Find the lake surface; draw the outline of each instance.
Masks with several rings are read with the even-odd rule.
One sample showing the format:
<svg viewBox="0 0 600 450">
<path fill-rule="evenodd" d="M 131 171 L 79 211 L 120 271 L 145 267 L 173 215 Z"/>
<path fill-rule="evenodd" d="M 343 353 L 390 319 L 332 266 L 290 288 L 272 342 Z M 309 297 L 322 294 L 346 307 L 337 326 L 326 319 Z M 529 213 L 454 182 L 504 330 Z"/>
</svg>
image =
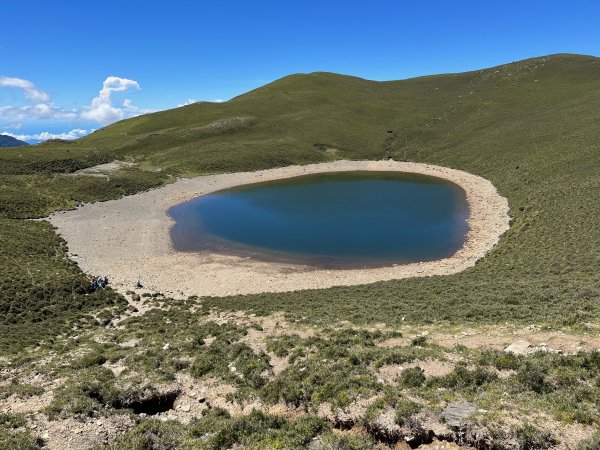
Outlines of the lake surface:
<svg viewBox="0 0 600 450">
<path fill-rule="evenodd" d="M 296 263 L 329 268 L 355 268 L 434 260 L 450 256 L 463 246 L 468 228 L 466 221 L 469 213 L 464 190 L 455 184 L 434 177 L 398 172 L 357 171 L 316 174 L 241 186 L 199 197 L 171 208 L 168 212 L 176 222 L 171 231 L 171 238 L 175 249 L 181 251 L 209 251 L 263 260 Z"/>
</svg>

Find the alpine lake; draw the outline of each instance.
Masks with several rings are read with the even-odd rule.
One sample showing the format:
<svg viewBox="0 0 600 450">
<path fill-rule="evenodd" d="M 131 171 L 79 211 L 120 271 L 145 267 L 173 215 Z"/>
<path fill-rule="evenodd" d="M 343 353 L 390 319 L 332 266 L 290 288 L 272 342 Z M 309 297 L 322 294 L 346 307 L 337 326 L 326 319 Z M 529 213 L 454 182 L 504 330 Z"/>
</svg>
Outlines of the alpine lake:
<svg viewBox="0 0 600 450">
<path fill-rule="evenodd" d="M 345 171 L 315 174 L 239 186 L 201 196 L 170 208 L 169 213 L 175 222 L 171 230 L 171 240 L 175 250 L 187 252 L 208 252 L 252 258 L 258 260 L 311 266 L 320 268 L 343 269 L 374 267 L 429 261 L 450 257 L 463 246 L 468 229 L 469 210 L 464 190 L 457 185 L 443 179 L 417 174 L 389 171 Z"/>
</svg>

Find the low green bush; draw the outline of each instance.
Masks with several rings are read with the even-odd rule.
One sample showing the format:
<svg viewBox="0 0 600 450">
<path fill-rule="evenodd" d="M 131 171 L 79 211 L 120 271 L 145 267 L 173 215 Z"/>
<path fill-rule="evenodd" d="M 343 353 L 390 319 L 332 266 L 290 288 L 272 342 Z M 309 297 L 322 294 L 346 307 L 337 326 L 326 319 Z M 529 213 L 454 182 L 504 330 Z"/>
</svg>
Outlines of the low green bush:
<svg viewBox="0 0 600 450">
<path fill-rule="evenodd" d="M 401 397 L 395 406 L 395 423 L 401 426 L 404 425 L 409 418 L 414 415 L 421 411 L 422 407 L 418 404 L 410 400 Z"/>
<path fill-rule="evenodd" d="M 586 439 L 582 440 L 578 445 L 577 450 L 600 450 L 600 431 L 596 431 L 595 433 Z"/>
<path fill-rule="evenodd" d="M 547 378 L 547 370 L 540 365 L 529 361 L 520 367 L 515 377 L 517 382 L 521 385 L 522 389 L 531 391 L 540 394 L 549 392 L 554 388 Z"/>
<path fill-rule="evenodd" d="M 8 384 L 4 385 L 0 387 L 0 400 L 5 399 L 14 394 L 16 397 L 21 399 L 39 395 L 43 393 L 44 389 L 39 386 L 35 386 L 28 384 L 23 384 L 14 379 Z"/>
<path fill-rule="evenodd" d="M 519 450 L 544 450 L 553 448 L 557 443 L 557 442 L 550 432 L 538 428 L 528 423 L 526 423 L 516 428 L 515 432 L 519 447 Z"/>
<path fill-rule="evenodd" d="M 453 370 L 447 375 L 429 378 L 426 383 L 430 387 L 442 387 L 452 389 L 458 389 L 473 390 L 481 387 L 489 383 L 492 383 L 498 380 L 498 375 L 494 372 L 485 369 L 480 367 L 470 370 L 463 364 L 457 364 Z"/>
<path fill-rule="evenodd" d="M 303 449 L 315 437 L 327 432 L 329 427 L 326 421 L 318 417 L 305 415 L 293 420 L 289 420 L 282 417 L 267 414 L 254 410 L 249 415 L 233 418 L 226 412 L 218 408 L 212 408 L 186 426 L 174 421 L 145 420 L 110 445 L 110 450 L 151 449 L 191 448 L 209 450 L 219 450 L 239 447 L 244 448 Z"/>
<path fill-rule="evenodd" d="M 425 382 L 426 378 L 423 370 L 419 367 L 405 369 L 401 372 L 397 379 L 398 384 L 402 387 L 409 388 L 416 388 L 422 386 Z"/>
<path fill-rule="evenodd" d="M 43 448 L 44 442 L 41 438 L 32 434 L 25 428 L 27 421 L 23 415 L 19 414 L 0 413 L 0 449 L 15 450 L 35 450 Z"/>
</svg>

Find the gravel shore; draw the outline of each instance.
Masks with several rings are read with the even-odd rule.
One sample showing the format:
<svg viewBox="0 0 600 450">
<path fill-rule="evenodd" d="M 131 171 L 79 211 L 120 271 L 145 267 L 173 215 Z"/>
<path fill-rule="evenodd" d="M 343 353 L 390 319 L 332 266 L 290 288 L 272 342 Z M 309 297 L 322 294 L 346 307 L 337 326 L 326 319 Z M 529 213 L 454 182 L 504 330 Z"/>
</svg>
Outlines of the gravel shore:
<svg viewBox="0 0 600 450">
<path fill-rule="evenodd" d="M 453 274 L 470 267 L 494 247 L 501 235 L 509 228 L 508 203 L 488 180 L 462 171 L 425 164 L 388 161 L 336 161 L 336 162 L 279 168 L 259 171 L 205 176 L 179 180 L 164 187 L 111 201 L 83 205 L 74 210 L 55 213 L 48 218 L 68 244 L 72 257 L 85 273 L 108 276 L 114 288 L 123 291 L 133 288 L 136 280 L 140 279 L 145 288 L 177 298 L 193 295 L 204 296 L 223 296 L 267 292 L 279 292 L 347 285 L 356 285 L 403 278 Z M 316 173 L 355 170 L 392 171 L 411 172 L 439 177 L 457 184 L 465 190 L 470 211 L 468 222 L 469 229 L 464 246 L 451 257 L 434 261 L 377 268 L 342 270 L 326 270 L 297 265 L 258 261 L 242 257 L 205 253 L 191 253 L 177 252 L 172 248 L 169 232 L 174 222 L 166 212 L 172 206 L 195 197 L 239 185 Z"/>
</svg>

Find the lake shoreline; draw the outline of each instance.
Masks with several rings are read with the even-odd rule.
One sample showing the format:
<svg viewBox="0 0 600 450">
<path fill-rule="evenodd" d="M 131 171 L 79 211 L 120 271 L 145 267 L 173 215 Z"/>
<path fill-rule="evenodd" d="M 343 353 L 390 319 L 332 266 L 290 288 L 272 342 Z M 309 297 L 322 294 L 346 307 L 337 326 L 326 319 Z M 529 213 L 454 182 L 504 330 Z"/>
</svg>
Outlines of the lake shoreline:
<svg viewBox="0 0 600 450">
<path fill-rule="evenodd" d="M 502 234 L 509 228 L 508 203 L 488 180 L 466 172 L 427 164 L 387 161 L 334 161 L 336 162 L 277 168 L 258 171 L 204 176 L 182 179 L 162 187 L 116 200 L 83 205 L 74 210 L 55 213 L 48 218 L 68 244 L 72 258 L 85 273 L 108 276 L 114 288 L 121 291 L 131 290 L 138 278 L 146 289 L 177 298 L 192 296 L 222 296 L 268 292 L 281 292 L 364 284 L 395 279 L 453 274 L 472 266 L 493 248 Z M 453 182 L 465 191 L 469 209 L 468 230 L 464 246 L 449 258 L 432 261 L 363 269 L 321 269 L 303 265 L 253 260 L 247 257 L 231 256 L 205 252 L 193 253 L 174 251 L 170 238 L 170 230 L 174 223 L 167 211 L 173 206 L 196 197 L 240 185 L 318 173 L 359 170 L 378 171 L 397 171 L 433 176 Z"/>
</svg>

